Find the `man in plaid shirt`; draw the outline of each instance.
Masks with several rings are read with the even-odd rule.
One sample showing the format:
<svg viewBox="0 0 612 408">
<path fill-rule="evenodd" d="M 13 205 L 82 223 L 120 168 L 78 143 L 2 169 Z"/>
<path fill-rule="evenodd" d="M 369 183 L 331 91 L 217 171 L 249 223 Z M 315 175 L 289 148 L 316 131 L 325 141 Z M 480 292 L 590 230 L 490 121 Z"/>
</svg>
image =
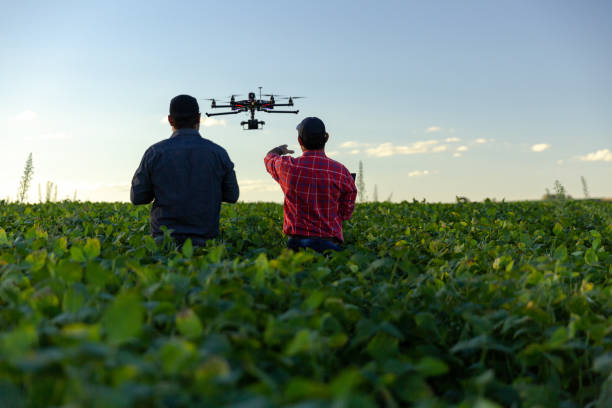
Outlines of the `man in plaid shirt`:
<svg viewBox="0 0 612 408">
<path fill-rule="evenodd" d="M 324 147 L 329 137 L 321 120 L 315 117 L 307 117 L 297 126 L 299 143 L 303 152 L 302 156 L 295 158 L 285 155 L 295 153 L 287 148 L 286 144 L 270 150 L 264 160 L 266 169 L 280 185 L 285 195 L 283 232 L 289 236 L 288 247 L 295 250 L 308 247 L 320 252 L 327 250 L 341 250 L 339 244 L 343 242 L 342 221 L 350 219 L 354 209 L 357 191 L 353 177 L 346 167 L 325 155 Z"/>
</svg>

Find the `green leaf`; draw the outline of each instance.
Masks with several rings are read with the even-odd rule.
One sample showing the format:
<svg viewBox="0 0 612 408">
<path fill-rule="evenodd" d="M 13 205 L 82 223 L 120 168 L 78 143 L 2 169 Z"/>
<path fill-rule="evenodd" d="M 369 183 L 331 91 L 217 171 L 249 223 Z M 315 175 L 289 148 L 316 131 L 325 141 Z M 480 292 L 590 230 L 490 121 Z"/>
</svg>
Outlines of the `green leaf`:
<svg viewBox="0 0 612 408">
<path fill-rule="evenodd" d="M 553 258 L 557 260 L 562 261 L 566 260 L 568 256 L 567 247 L 566 249 L 565 245 L 561 245 L 554 251 Z"/>
<path fill-rule="evenodd" d="M 416 369 L 425 377 L 431 377 L 446 374 L 449 370 L 448 366 L 442 361 L 433 357 L 427 356 L 422 358 L 416 366 Z"/>
<path fill-rule="evenodd" d="M 35 326 L 31 324 L 24 324 L 11 331 L 0 336 L 0 354 L 8 358 L 14 358 L 22 356 L 38 342 L 38 335 Z"/>
<path fill-rule="evenodd" d="M 83 269 L 80 263 L 72 261 L 68 261 L 62 260 L 56 269 L 56 273 L 59 278 L 66 282 L 70 284 L 80 282 L 82 278 Z"/>
<path fill-rule="evenodd" d="M 592 266 L 597 264 L 598 262 L 598 257 L 596 251 L 592 248 L 590 248 L 586 251 L 584 259 L 587 264 Z"/>
<path fill-rule="evenodd" d="M 187 240 L 183 243 L 182 248 L 182 254 L 188 259 L 192 258 L 193 254 L 193 247 L 192 243 L 191 238 L 187 238 Z"/>
<path fill-rule="evenodd" d="M 47 257 L 47 253 L 46 249 L 42 249 L 31 253 L 26 257 L 26 261 L 30 264 L 31 269 L 35 272 L 41 270 L 45 265 Z"/>
<path fill-rule="evenodd" d="M 601 392 L 597 401 L 596 408 L 610 408 L 612 405 L 612 374 L 610 374 L 603 384 L 601 388 Z"/>
<path fill-rule="evenodd" d="M 335 397 L 346 395 L 352 392 L 363 381 L 363 377 L 361 373 L 358 369 L 348 369 L 343 371 L 331 382 L 330 387 L 332 393 Z"/>
<path fill-rule="evenodd" d="M 98 239 L 96 238 L 88 238 L 86 243 L 84 247 L 83 248 L 83 253 L 87 260 L 92 260 L 99 256 L 100 254 L 100 243 Z"/>
<path fill-rule="evenodd" d="M 176 339 L 173 339 L 166 343 L 160 350 L 160 360 L 165 373 L 173 375 L 183 370 L 193 359 L 195 351 L 194 345 L 188 342 Z"/>
<path fill-rule="evenodd" d="M 374 336 L 367 346 L 367 350 L 369 354 L 378 360 L 386 358 L 396 354 L 398 351 L 398 339 L 387 334 L 382 332 L 380 332 Z"/>
<path fill-rule="evenodd" d="M 195 376 L 198 383 L 205 382 L 220 378 L 224 378 L 229 376 L 231 372 L 231 368 L 228 362 L 224 358 L 217 356 L 212 356 L 196 371 Z"/>
<path fill-rule="evenodd" d="M 82 249 L 79 247 L 73 245 L 70 250 L 71 258 L 73 261 L 80 262 L 84 262 L 86 259 Z"/>
<path fill-rule="evenodd" d="M 304 399 L 325 398 L 329 395 L 329 389 L 325 384 L 311 380 L 297 377 L 290 379 L 285 392 L 285 398 L 291 401 L 296 401 Z"/>
<path fill-rule="evenodd" d="M 324 300 L 325 298 L 325 293 L 320 291 L 315 291 L 310 294 L 310 295 L 303 303 L 304 307 L 310 310 L 314 310 L 318 308 Z"/>
<path fill-rule="evenodd" d="M 612 374 L 612 351 L 602 355 L 598 357 L 594 360 L 593 367 L 594 370 L 605 375 Z"/>
<path fill-rule="evenodd" d="M 112 272 L 105 270 L 101 265 L 96 262 L 89 262 L 86 267 L 86 276 L 87 282 L 93 286 L 98 288 L 102 288 L 110 281 Z"/>
<path fill-rule="evenodd" d="M 106 309 L 102 318 L 102 325 L 106 333 L 107 342 L 113 345 L 119 345 L 133 338 L 139 334 L 143 320 L 143 309 L 139 297 L 134 294 L 123 293 L 117 296 L 111 305 Z"/>
<path fill-rule="evenodd" d="M 10 244 L 5 230 L 2 228 L 0 228 L 0 245 L 8 245 Z"/>
<path fill-rule="evenodd" d="M 502 408 L 502 406 L 490 400 L 483 398 L 478 398 L 478 400 L 470 407 L 474 408 Z"/>
<path fill-rule="evenodd" d="M 285 353 L 291 356 L 299 353 L 306 352 L 310 351 L 313 346 L 312 336 L 310 331 L 306 329 L 301 329 L 303 330 L 298 331 L 292 340 L 289 344 Z"/>
<path fill-rule="evenodd" d="M 67 251 L 67 241 L 66 237 L 61 237 L 57 239 L 56 239 L 54 243 L 53 252 L 54 252 L 56 256 L 60 257 L 64 255 Z"/>
<path fill-rule="evenodd" d="M 563 230 L 563 228 L 561 224 L 557 222 L 553 228 L 553 234 L 557 236 L 561 234 Z"/>
<path fill-rule="evenodd" d="M 74 313 L 78 311 L 83 305 L 85 300 L 86 292 L 83 285 L 80 286 L 74 285 L 64 292 L 62 303 L 62 311 Z"/>
<path fill-rule="evenodd" d="M 176 321 L 177 327 L 180 333 L 188 339 L 191 340 L 196 339 L 200 337 L 203 331 L 203 327 L 201 322 L 198 316 L 194 313 L 192 309 L 183 309 L 176 317 Z"/>
<path fill-rule="evenodd" d="M 261 286 L 264 284 L 266 277 L 270 269 L 269 262 L 265 253 L 261 253 L 255 261 L 255 266 L 256 272 L 254 281 L 257 286 Z"/>
</svg>

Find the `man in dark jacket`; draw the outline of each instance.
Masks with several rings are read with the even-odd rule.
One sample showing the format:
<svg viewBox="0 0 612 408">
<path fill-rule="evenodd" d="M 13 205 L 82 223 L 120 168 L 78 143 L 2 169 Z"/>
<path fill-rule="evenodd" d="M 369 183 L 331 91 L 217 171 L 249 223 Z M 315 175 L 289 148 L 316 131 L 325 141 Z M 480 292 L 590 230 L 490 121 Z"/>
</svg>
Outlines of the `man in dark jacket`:
<svg viewBox="0 0 612 408">
<path fill-rule="evenodd" d="M 130 196 L 132 204 L 149 204 L 152 200 L 150 232 L 154 238 L 163 238 L 162 226 L 166 226 L 176 241 L 181 244 L 189 237 L 195 245 L 205 245 L 206 241 L 219 235 L 219 217 L 221 202 L 235 203 L 239 196 L 239 189 L 234 170 L 234 166 L 227 153 L 221 146 L 201 137 L 199 130 L 201 116 L 197 100 L 189 95 L 179 95 L 171 100 L 168 119 L 173 131 L 171 137 L 153 145 L 145 153 L 132 181 Z"/>
</svg>

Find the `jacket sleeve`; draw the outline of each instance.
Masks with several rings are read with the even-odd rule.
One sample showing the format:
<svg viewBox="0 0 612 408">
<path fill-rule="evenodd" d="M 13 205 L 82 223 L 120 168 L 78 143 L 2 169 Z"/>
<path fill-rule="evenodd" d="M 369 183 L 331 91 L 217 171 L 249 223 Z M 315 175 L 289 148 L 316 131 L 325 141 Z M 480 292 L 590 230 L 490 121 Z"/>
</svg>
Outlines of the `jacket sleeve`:
<svg viewBox="0 0 612 408">
<path fill-rule="evenodd" d="M 226 155 L 225 165 L 226 171 L 223 177 L 222 184 L 222 201 L 229 203 L 237 203 L 239 196 L 239 188 L 236 177 L 234 169 L 234 165 L 229 158 L 230 157 Z"/>
<path fill-rule="evenodd" d="M 342 220 L 346 220 L 350 219 L 353 213 L 355 207 L 355 203 L 357 194 L 357 189 L 354 181 L 347 169 L 344 179 L 345 180 L 339 202 L 339 214 Z"/>
<path fill-rule="evenodd" d="M 133 177 L 130 192 L 130 199 L 133 204 L 138 205 L 150 203 L 154 198 L 154 194 L 149 165 L 151 151 L 147 150 L 143 156 L 140 164 Z"/>
</svg>

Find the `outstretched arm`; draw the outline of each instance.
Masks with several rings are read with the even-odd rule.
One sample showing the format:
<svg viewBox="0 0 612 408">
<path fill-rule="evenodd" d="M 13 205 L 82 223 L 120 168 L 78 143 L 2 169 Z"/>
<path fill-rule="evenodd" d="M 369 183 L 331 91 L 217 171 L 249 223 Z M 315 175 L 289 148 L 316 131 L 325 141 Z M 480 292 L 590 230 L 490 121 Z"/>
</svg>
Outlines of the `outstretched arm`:
<svg viewBox="0 0 612 408">
<path fill-rule="evenodd" d="M 273 154 L 281 156 L 287 154 L 293 154 L 294 152 L 293 150 L 289 150 L 287 143 L 283 145 L 279 146 L 272 149 L 267 153 L 269 154 Z"/>
<path fill-rule="evenodd" d="M 288 149 L 286 144 L 272 149 L 268 152 L 264 159 L 266 169 L 277 182 L 279 182 L 280 178 L 276 163 L 281 156 L 287 154 L 291 154 L 295 152 Z"/>
</svg>

